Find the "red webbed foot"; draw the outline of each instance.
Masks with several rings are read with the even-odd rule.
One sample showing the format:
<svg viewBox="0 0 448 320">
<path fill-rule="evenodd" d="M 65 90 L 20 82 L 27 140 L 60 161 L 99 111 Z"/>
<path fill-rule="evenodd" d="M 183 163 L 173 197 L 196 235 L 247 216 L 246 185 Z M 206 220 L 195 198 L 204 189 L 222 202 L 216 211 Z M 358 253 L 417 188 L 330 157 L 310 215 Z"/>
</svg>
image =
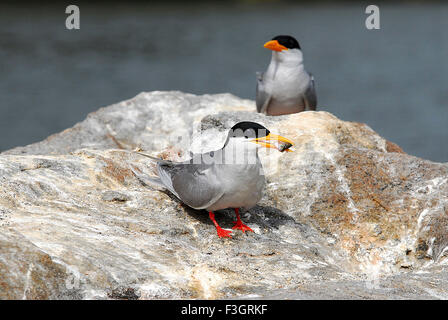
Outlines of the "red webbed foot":
<svg viewBox="0 0 448 320">
<path fill-rule="evenodd" d="M 217 233 L 220 238 L 232 238 L 231 234 L 233 232 L 228 230 L 222 229 L 222 228 L 218 226 L 217 228 L 216 226 Z"/>
<path fill-rule="evenodd" d="M 247 231 L 255 232 L 251 229 L 251 228 L 244 224 L 241 219 L 239 213 L 239 209 L 237 208 L 235 208 L 236 218 L 237 216 L 237 221 L 232 222 L 235 224 L 232 229 L 238 229 L 244 232 Z"/>
<path fill-rule="evenodd" d="M 238 229 L 244 232 L 247 231 L 255 232 L 251 229 L 251 228 L 241 222 L 241 220 L 239 221 L 234 221 L 235 226 L 232 227 L 232 229 Z"/>
<path fill-rule="evenodd" d="M 231 235 L 232 231 L 226 230 L 221 228 L 216 221 L 214 217 L 214 213 L 210 211 L 209 213 L 209 217 L 215 226 L 218 234 L 219 238 L 232 238 Z"/>
</svg>

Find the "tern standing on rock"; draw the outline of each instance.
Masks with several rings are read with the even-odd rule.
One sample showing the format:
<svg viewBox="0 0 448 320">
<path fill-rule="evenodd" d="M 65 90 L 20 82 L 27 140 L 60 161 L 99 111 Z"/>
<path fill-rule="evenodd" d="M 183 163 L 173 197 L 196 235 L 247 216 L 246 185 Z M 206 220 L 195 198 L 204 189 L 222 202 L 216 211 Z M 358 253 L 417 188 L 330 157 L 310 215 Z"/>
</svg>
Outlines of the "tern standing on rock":
<svg viewBox="0 0 448 320">
<path fill-rule="evenodd" d="M 303 55 L 299 43 L 294 37 L 286 35 L 280 35 L 265 43 L 264 47 L 272 50 L 272 57 L 266 73 L 257 73 L 256 105 L 258 112 L 274 116 L 301 112 L 307 110 L 316 110 L 317 100 L 315 89 L 314 77 L 306 71 L 303 64 Z"/>
<path fill-rule="evenodd" d="M 193 154 L 191 159 L 185 162 L 173 162 L 159 159 L 140 153 L 138 153 L 157 161 L 157 169 L 158 177 L 151 178 L 151 182 L 169 191 L 185 204 L 195 209 L 206 209 L 209 213 L 209 217 L 215 226 L 219 237 L 231 237 L 231 231 L 222 229 L 216 221 L 213 211 L 234 207 L 237 219 L 233 228 L 244 231 L 253 231 L 250 227 L 246 226 L 241 220 L 238 209 L 242 207 L 248 209 L 254 206 L 261 198 L 265 182 L 265 178 L 262 171 L 262 165 L 258 157 L 257 151 L 259 147 L 275 148 L 282 152 L 288 150 L 293 144 L 289 139 L 270 133 L 263 125 L 252 122 L 240 122 L 233 126 L 229 132 L 224 146 L 219 150 L 201 154 Z"/>
</svg>

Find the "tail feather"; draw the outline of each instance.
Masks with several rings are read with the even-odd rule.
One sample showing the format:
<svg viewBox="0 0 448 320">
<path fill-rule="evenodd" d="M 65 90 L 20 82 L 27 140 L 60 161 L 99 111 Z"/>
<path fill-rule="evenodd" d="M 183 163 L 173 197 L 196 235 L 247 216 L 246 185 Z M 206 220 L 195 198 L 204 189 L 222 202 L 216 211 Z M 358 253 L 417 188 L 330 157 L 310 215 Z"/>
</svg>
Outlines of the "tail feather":
<svg viewBox="0 0 448 320">
<path fill-rule="evenodd" d="M 165 160 L 158 158 L 155 157 L 141 152 L 134 152 L 140 155 L 144 156 L 153 160 L 154 161 L 159 162 L 157 163 L 169 164 L 173 162 L 166 160 Z"/>
<path fill-rule="evenodd" d="M 155 188 L 159 190 L 164 190 L 167 188 L 166 187 L 161 180 L 160 177 L 150 176 L 145 174 L 141 172 L 138 172 L 131 167 L 130 169 L 138 180 L 145 186 L 149 186 Z"/>
<path fill-rule="evenodd" d="M 165 166 L 169 167 L 173 165 L 173 162 L 154 157 L 144 153 L 136 152 L 141 155 L 149 158 L 157 162 L 157 169 L 158 177 L 150 177 L 144 174 L 138 174 L 133 170 L 134 173 L 139 180 L 145 184 L 148 184 L 154 187 L 154 186 L 164 190 L 168 189 L 172 193 L 178 198 L 180 198 L 176 191 L 174 189 L 169 171 L 162 168 Z"/>
</svg>

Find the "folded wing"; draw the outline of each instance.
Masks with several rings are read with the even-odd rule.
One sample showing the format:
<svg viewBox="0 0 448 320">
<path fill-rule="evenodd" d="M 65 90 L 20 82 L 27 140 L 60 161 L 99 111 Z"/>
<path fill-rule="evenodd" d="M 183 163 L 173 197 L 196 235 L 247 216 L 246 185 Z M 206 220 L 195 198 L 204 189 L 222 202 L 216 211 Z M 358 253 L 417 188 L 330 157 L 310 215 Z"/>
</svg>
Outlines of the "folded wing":
<svg viewBox="0 0 448 320">
<path fill-rule="evenodd" d="M 265 90 L 263 81 L 264 75 L 265 74 L 261 72 L 257 72 L 256 98 L 256 102 L 257 112 L 266 114 L 270 100 L 270 96 Z"/>
<path fill-rule="evenodd" d="M 183 202 L 189 206 L 196 209 L 204 209 L 212 205 L 221 198 L 223 194 L 216 182 L 216 179 L 212 165 L 188 163 L 168 163 L 166 161 L 158 164 L 158 170 L 159 176 L 163 184 L 175 195 Z"/>
</svg>

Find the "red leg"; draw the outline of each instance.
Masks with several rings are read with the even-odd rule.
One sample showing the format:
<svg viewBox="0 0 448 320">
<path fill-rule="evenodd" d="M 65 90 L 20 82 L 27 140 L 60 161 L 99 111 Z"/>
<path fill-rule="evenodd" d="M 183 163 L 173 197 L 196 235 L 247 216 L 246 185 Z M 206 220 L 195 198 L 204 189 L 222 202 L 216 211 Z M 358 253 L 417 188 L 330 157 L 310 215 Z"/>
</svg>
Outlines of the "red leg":
<svg viewBox="0 0 448 320">
<path fill-rule="evenodd" d="M 217 231 L 217 233 L 220 238 L 225 237 L 231 238 L 231 231 L 226 230 L 221 228 L 218 224 L 215 219 L 214 214 L 211 210 L 209 213 L 209 217 L 215 226 Z"/>
<path fill-rule="evenodd" d="M 243 231 L 243 232 L 248 231 L 254 232 L 251 228 L 244 224 L 243 223 L 240 217 L 239 213 L 239 209 L 237 208 L 235 208 L 236 218 L 237 216 L 237 221 L 234 221 L 235 227 L 234 225 L 233 229 L 239 229 Z"/>
</svg>

